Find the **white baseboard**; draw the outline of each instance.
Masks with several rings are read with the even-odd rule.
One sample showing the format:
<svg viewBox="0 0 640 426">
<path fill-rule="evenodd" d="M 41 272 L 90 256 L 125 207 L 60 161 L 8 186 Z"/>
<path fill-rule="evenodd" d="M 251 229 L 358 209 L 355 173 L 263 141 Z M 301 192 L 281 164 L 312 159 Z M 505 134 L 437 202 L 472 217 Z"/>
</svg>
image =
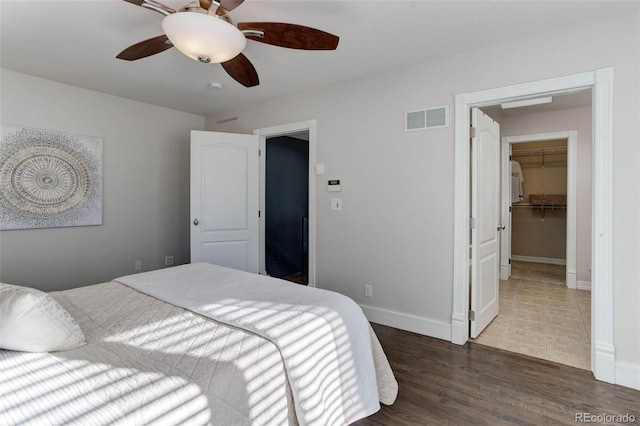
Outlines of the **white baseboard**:
<svg viewBox="0 0 640 426">
<path fill-rule="evenodd" d="M 549 258 L 528 256 L 512 255 L 511 258 L 512 261 L 517 261 L 534 263 L 538 263 L 558 265 L 566 265 L 566 259 Z"/>
<path fill-rule="evenodd" d="M 360 305 L 365 315 L 369 321 L 396 328 L 407 331 L 413 332 L 431 337 L 442 339 L 447 341 L 451 341 L 451 325 L 448 323 L 436 321 L 430 319 L 378 308 L 364 305 Z"/>
<path fill-rule="evenodd" d="M 571 272 L 567 271 L 566 274 L 566 287 L 570 289 L 577 289 L 577 276 L 575 272 L 576 271 Z"/>
<path fill-rule="evenodd" d="M 592 286 L 590 281 L 577 281 L 577 287 L 575 287 L 579 290 L 584 290 L 591 291 Z"/>
<path fill-rule="evenodd" d="M 617 385 L 628 387 L 633 389 L 640 390 L 640 365 L 636 365 L 619 362 L 616 362 L 615 373 L 615 381 Z"/>
<path fill-rule="evenodd" d="M 510 265 L 500 265 L 500 280 L 508 280 L 510 276 L 511 272 L 511 268 Z"/>
</svg>

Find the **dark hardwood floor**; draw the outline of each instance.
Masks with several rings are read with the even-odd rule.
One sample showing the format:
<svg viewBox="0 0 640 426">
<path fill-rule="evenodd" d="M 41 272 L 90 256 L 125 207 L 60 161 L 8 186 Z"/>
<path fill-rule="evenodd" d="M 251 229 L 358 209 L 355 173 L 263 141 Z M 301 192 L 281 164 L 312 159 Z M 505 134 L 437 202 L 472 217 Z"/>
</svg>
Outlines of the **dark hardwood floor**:
<svg viewBox="0 0 640 426">
<path fill-rule="evenodd" d="M 444 341 L 376 324 L 372 324 L 384 348 L 399 385 L 398 398 L 392 406 L 385 406 L 377 413 L 354 424 L 357 425 L 498 425 L 507 424 L 530 425 L 576 424 L 576 414 L 633 416 L 635 420 L 628 424 L 640 424 L 640 391 L 596 381 L 588 371 L 473 343 L 460 346 Z M 625 419 L 607 418 L 605 424 L 624 424 L 616 421 Z M 594 420 L 599 418 L 582 416 Z"/>
</svg>

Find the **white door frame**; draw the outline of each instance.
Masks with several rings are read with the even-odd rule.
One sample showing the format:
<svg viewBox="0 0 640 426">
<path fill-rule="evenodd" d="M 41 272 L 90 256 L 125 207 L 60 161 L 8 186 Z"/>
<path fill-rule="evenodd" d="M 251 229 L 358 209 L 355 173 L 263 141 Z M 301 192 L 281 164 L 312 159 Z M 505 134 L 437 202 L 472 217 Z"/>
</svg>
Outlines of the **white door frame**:
<svg viewBox="0 0 640 426">
<path fill-rule="evenodd" d="M 509 210 L 511 205 L 510 194 L 510 144 L 562 139 L 567 139 L 567 204 L 566 209 L 567 213 L 566 232 L 566 287 L 572 289 L 577 289 L 577 248 L 576 244 L 577 228 L 576 195 L 577 142 L 577 130 L 564 131 L 502 137 L 502 216 L 503 220 L 511 217 Z M 500 271 L 501 279 L 506 280 L 510 275 L 511 238 L 512 224 L 510 219 L 508 225 L 502 235 L 501 248 L 501 266 Z"/>
<path fill-rule="evenodd" d="M 612 192 L 613 100 L 613 87 L 614 73 L 611 67 L 583 73 L 480 91 L 455 95 L 455 145 L 454 182 L 455 200 L 454 223 L 454 252 L 452 328 L 452 343 L 463 344 L 469 339 L 469 324 L 468 320 L 469 298 L 468 248 L 469 236 L 469 109 L 474 106 L 479 107 L 493 105 L 503 102 L 531 97 L 564 93 L 591 88 L 593 96 L 593 138 L 592 259 L 592 332 L 591 367 L 596 379 L 615 384 L 615 350 L 613 342 L 613 303 Z"/>
<path fill-rule="evenodd" d="M 314 171 L 314 165 L 316 161 L 316 119 L 281 125 L 254 130 L 254 133 L 260 137 L 259 144 L 259 149 L 262 154 L 259 159 L 259 208 L 261 212 L 265 212 L 266 151 L 266 139 L 272 137 L 281 136 L 304 131 L 308 131 L 309 137 L 309 161 L 308 170 L 309 190 L 308 201 L 309 205 L 308 238 L 308 286 L 315 287 L 316 269 L 316 177 Z M 259 237 L 260 241 L 259 268 L 261 274 L 266 274 L 265 265 L 265 251 L 264 247 L 265 237 L 265 224 L 264 215 L 261 215 L 259 222 Z"/>
</svg>

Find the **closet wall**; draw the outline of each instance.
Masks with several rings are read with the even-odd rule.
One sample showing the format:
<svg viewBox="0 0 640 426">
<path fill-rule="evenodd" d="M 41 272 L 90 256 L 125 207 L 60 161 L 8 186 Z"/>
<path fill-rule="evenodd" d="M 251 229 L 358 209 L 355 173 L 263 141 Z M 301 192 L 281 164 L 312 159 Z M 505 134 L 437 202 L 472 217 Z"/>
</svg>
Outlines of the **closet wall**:
<svg viewBox="0 0 640 426">
<path fill-rule="evenodd" d="M 537 195 L 564 195 L 566 201 L 567 185 L 567 140 L 550 141 L 512 144 L 512 159 L 520 163 L 524 180 L 523 185 L 524 198 L 522 202 L 512 204 L 512 259 L 540 260 L 545 262 L 562 263 L 566 260 L 566 226 L 567 222 L 566 207 L 561 201 L 562 197 L 556 197 L 552 205 L 547 199 L 541 205 Z"/>
</svg>

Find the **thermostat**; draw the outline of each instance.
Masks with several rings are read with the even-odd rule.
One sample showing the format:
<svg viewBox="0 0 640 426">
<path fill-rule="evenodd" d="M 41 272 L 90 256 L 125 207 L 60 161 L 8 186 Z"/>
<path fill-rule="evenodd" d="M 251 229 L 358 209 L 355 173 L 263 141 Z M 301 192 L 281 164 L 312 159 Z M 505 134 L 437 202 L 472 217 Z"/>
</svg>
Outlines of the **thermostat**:
<svg viewBox="0 0 640 426">
<path fill-rule="evenodd" d="M 328 183 L 328 191 L 331 192 L 339 192 L 341 191 L 341 187 L 340 180 L 329 180 Z"/>
</svg>

